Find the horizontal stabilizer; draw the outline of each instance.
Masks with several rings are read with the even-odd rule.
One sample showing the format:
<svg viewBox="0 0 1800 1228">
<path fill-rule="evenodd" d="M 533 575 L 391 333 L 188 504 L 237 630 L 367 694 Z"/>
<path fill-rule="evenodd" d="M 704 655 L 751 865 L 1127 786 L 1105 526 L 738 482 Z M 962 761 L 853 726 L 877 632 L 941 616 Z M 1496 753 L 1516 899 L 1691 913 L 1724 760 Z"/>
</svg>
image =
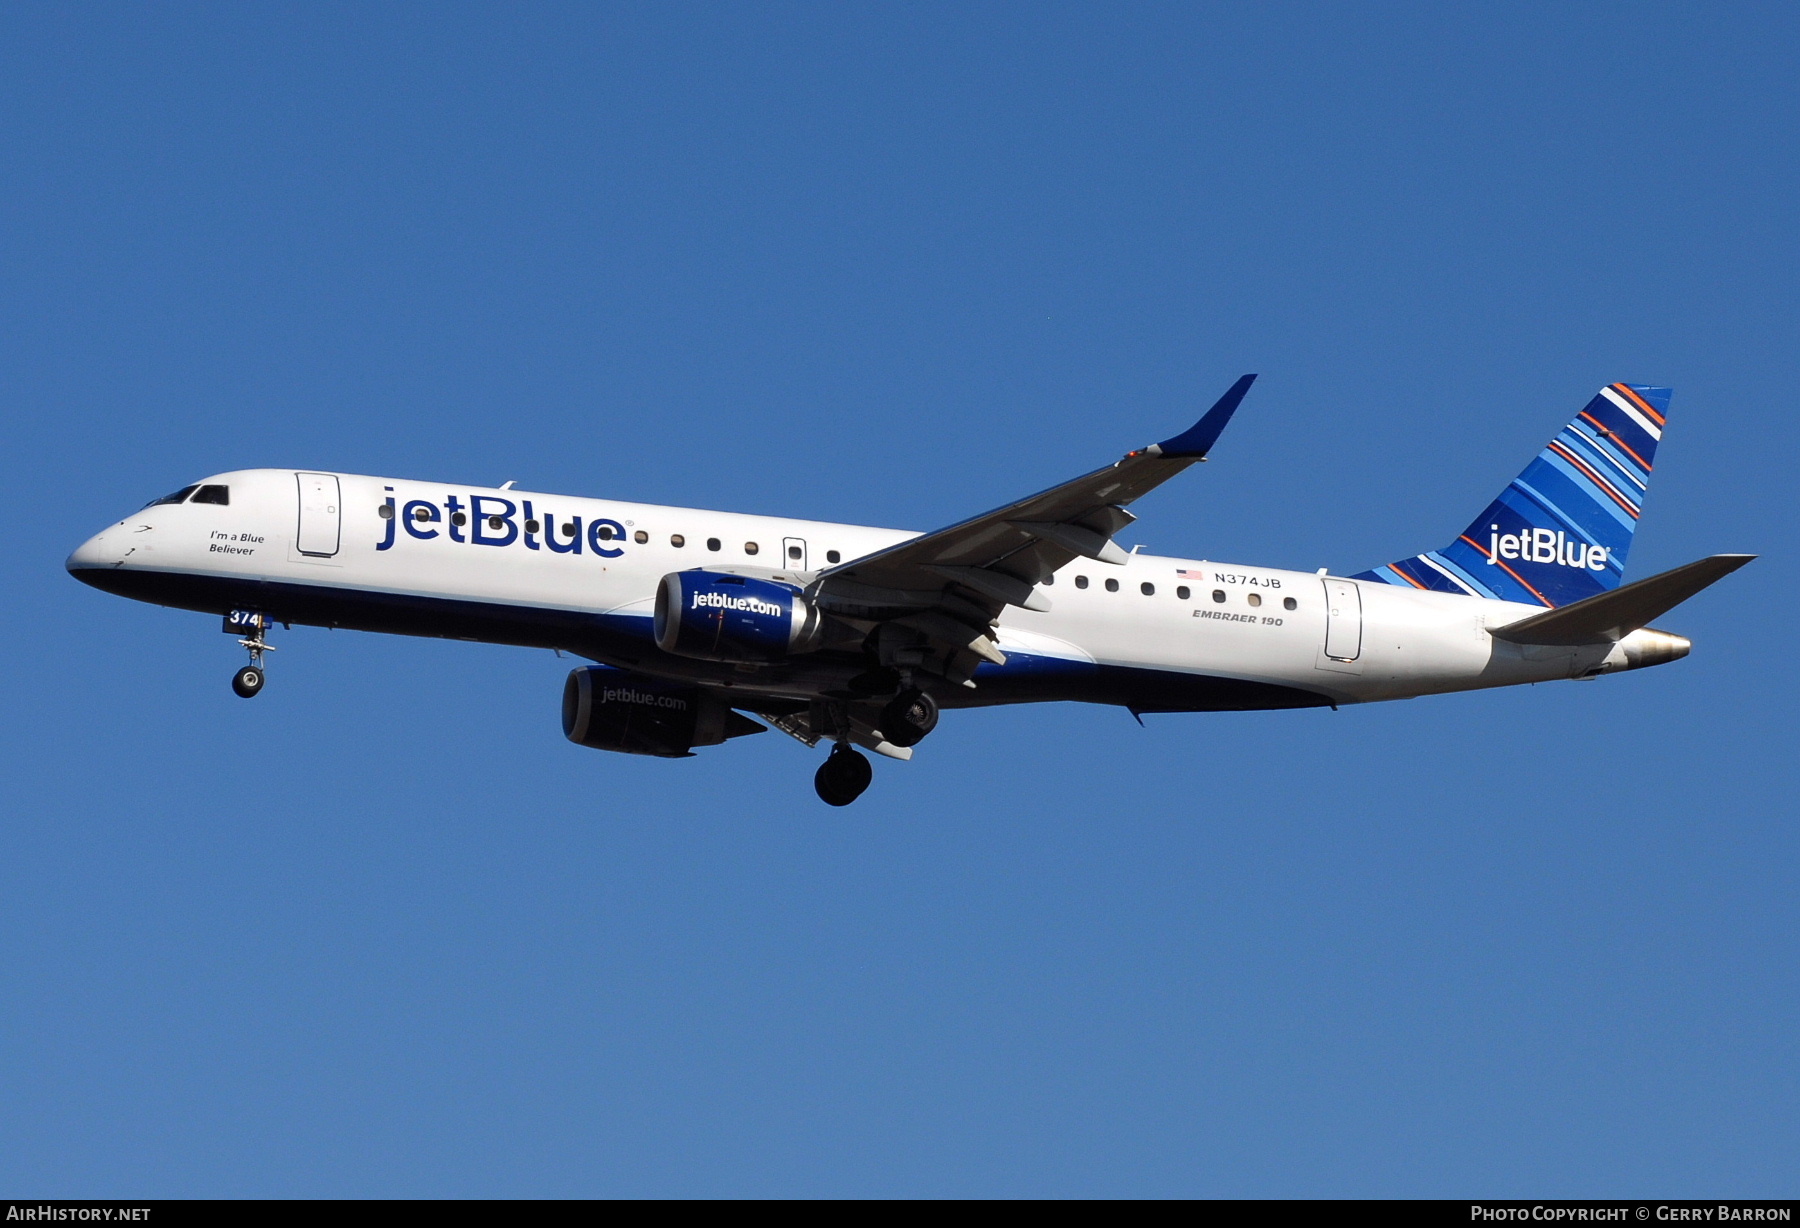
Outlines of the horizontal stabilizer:
<svg viewBox="0 0 1800 1228">
<path fill-rule="evenodd" d="M 1617 642 L 1758 556 L 1747 554 L 1718 554 L 1489 631 L 1493 637 L 1515 643 L 1537 645 L 1575 645 Z"/>
</svg>

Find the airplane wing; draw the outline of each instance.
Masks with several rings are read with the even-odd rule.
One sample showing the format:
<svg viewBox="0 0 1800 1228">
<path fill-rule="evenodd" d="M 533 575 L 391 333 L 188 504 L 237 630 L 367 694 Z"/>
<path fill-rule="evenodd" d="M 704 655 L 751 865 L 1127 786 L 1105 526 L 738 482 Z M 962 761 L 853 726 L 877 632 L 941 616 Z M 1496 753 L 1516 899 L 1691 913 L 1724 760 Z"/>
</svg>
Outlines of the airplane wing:
<svg viewBox="0 0 1800 1228">
<path fill-rule="evenodd" d="M 1112 538 L 1135 519 L 1126 506 L 1207 456 L 1256 377 L 1245 374 L 1191 428 L 1163 442 L 1130 452 L 1116 463 L 1008 505 L 825 571 L 809 587 L 809 594 L 829 614 L 877 630 L 876 645 L 883 666 L 895 669 L 921 668 L 965 686 L 981 661 L 1005 663 L 997 646 L 996 619 L 1007 605 L 1047 611 L 1050 599 L 1036 587 L 1077 556 L 1122 565 L 1128 557 Z"/>
</svg>

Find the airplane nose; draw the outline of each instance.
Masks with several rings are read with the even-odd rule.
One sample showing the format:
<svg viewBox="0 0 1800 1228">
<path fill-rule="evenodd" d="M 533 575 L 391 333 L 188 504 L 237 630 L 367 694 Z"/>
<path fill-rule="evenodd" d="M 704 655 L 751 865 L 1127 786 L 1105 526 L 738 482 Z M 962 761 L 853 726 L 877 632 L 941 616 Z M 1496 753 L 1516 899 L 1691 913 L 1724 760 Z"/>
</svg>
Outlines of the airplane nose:
<svg viewBox="0 0 1800 1228">
<path fill-rule="evenodd" d="M 93 536 L 76 549 L 65 561 L 65 568 L 72 573 L 87 569 L 110 566 L 119 562 L 119 551 L 110 548 L 109 538 L 111 531 L 107 530 Z"/>
</svg>

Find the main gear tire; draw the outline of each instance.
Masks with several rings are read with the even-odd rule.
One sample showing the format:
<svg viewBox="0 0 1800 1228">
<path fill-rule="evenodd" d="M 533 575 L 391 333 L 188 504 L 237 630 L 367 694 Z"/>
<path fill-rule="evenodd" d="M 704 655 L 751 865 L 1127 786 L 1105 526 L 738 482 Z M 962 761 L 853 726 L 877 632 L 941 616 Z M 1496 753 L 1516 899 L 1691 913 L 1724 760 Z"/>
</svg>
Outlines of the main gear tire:
<svg viewBox="0 0 1800 1228">
<path fill-rule="evenodd" d="M 894 745 L 905 748 L 914 746 L 934 730 L 939 718 L 939 708 L 935 701 L 923 691 L 913 689 L 902 692 L 882 709 L 880 730 L 885 739 Z"/>
<path fill-rule="evenodd" d="M 815 789 L 821 800 L 834 807 L 846 806 L 857 800 L 872 782 L 873 771 L 866 757 L 846 745 L 838 744 L 815 774 Z"/>
</svg>

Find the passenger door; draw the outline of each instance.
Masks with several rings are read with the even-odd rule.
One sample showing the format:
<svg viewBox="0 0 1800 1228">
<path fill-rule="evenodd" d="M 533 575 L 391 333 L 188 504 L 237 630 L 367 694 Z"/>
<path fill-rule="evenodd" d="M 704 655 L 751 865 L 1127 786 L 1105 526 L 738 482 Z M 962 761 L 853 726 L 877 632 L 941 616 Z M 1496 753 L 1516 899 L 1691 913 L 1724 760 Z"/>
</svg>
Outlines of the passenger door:
<svg viewBox="0 0 1800 1228">
<path fill-rule="evenodd" d="M 302 554 L 315 557 L 334 557 L 340 545 L 341 507 L 339 480 L 334 474 L 297 473 L 299 512 L 296 548 Z"/>
</svg>

